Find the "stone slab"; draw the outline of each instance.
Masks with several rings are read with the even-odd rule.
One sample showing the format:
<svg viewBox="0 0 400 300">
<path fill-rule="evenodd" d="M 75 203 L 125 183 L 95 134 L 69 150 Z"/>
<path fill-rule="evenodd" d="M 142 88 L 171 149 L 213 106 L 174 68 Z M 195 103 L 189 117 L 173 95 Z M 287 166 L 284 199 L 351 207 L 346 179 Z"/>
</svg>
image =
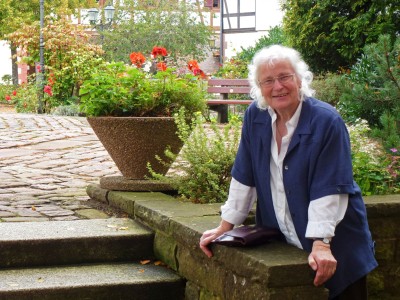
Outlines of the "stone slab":
<svg viewBox="0 0 400 300">
<path fill-rule="evenodd" d="M 72 221 L 42 222 L 29 223 L 29 225 L 20 223 L 0 223 L 0 244 L 10 241 L 40 240 L 59 239 L 80 238 L 82 237 L 89 238 L 105 236 L 120 236 L 127 235 L 148 233 L 149 231 L 131 219 L 123 218 L 111 218 L 107 219 L 79 220 Z M 124 228 L 124 230 L 118 230 L 118 228 Z"/>
<path fill-rule="evenodd" d="M 0 149 L 0 158 L 5 159 L 3 158 L 16 157 L 22 157 L 26 156 L 28 157 L 33 155 L 39 152 L 38 150 L 34 150 L 21 148 L 14 148 L 10 149 Z"/>
<path fill-rule="evenodd" d="M 0 269 L 5 267 L 10 268 L 15 267 L 59 265 L 83 263 L 115 261 L 131 261 L 137 259 L 149 258 L 153 257 L 153 243 L 154 233 L 134 220 L 123 218 L 110 218 L 108 219 L 78 220 L 71 221 L 16 223 L 8 222 L 0 223 L 0 242 L 1 248 Z"/>
<path fill-rule="evenodd" d="M 131 299 L 134 294 L 136 299 L 146 300 L 155 299 L 183 299 L 184 291 L 184 281 L 172 271 L 164 267 L 151 264 L 143 265 L 139 263 L 111 263 L 109 264 L 98 264 L 74 266 L 41 268 L 0 270 L 0 292 L 1 298 L 11 300 L 16 299 L 20 300 L 29 299 L 33 300 L 38 299 L 42 300 L 51 299 Z"/>
<path fill-rule="evenodd" d="M 109 217 L 108 215 L 103 212 L 96 209 L 80 209 L 75 211 L 75 212 L 78 216 L 83 217 L 89 219 L 108 219 Z"/>
<path fill-rule="evenodd" d="M 45 142 L 30 146 L 30 149 L 43 150 L 68 149 L 73 148 L 75 148 L 79 146 L 82 146 L 82 141 L 76 141 L 69 139 L 65 139 L 61 140 L 57 140 L 46 142 Z"/>
</svg>

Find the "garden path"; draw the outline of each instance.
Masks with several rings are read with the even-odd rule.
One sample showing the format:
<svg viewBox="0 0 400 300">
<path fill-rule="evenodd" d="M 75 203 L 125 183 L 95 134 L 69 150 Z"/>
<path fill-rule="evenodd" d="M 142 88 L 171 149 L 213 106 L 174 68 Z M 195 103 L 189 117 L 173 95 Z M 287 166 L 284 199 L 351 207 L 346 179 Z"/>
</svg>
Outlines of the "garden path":
<svg viewBox="0 0 400 300">
<path fill-rule="evenodd" d="M 27 114 L 17 114 L 11 106 L 1 104 L 0 109 L 0 222 L 18 222 L 70 220 L 93 218 L 107 218 L 111 216 L 124 216 L 122 214 L 91 200 L 87 195 L 85 189 L 88 184 L 98 183 L 101 176 L 121 175 L 106 151 L 101 144 L 84 118 L 47 115 Z"/>
</svg>

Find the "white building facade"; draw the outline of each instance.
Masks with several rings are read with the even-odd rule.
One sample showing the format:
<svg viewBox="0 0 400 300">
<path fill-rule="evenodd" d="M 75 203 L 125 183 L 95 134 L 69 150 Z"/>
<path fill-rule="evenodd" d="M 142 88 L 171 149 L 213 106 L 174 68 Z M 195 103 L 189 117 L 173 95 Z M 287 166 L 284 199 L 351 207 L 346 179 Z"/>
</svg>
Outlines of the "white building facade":
<svg viewBox="0 0 400 300">
<path fill-rule="evenodd" d="M 280 6 L 281 0 L 201 0 L 203 9 L 203 16 L 206 24 L 211 26 L 214 30 L 215 49 L 214 54 L 209 60 L 219 61 L 220 63 L 233 56 L 243 48 L 254 46 L 257 41 L 263 36 L 267 35 L 270 28 L 281 24 L 283 16 Z M 3 76 L 12 74 L 11 65 L 11 53 L 9 45 L 4 41 L 0 41 L 0 83 Z M 79 22 L 88 24 L 86 16 L 88 10 L 82 10 L 80 20 L 74 20 Z M 223 23 L 221 23 L 221 10 L 223 13 Z M 193 3 L 197 1 L 191 0 L 187 0 Z"/>
</svg>

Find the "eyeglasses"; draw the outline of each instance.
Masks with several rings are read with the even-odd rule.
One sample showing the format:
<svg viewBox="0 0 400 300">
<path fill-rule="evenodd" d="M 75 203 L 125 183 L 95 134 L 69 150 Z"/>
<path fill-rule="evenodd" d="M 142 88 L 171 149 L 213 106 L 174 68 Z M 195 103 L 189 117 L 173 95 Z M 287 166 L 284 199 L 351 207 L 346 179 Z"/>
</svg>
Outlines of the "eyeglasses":
<svg viewBox="0 0 400 300">
<path fill-rule="evenodd" d="M 296 74 L 286 74 L 288 75 L 283 75 L 278 77 L 274 77 L 270 79 L 268 79 L 262 82 L 259 82 L 260 86 L 265 87 L 270 87 L 274 85 L 276 79 L 279 83 L 283 84 L 288 82 L 294 78 L 292 77 Z"/>
</svg>

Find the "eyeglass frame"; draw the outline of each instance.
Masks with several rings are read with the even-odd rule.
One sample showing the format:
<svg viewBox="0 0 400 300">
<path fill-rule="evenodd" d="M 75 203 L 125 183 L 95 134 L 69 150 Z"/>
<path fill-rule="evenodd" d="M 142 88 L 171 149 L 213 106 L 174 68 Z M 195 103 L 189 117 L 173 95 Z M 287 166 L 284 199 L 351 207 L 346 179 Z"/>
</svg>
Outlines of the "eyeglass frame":
<svg viewBox="0 0 400 300">
<path fill-rule="evenodd" d="M 262 82 L 258 81 L 259 85 L 262 87 L 272 87 L 275 83 L 275 82 L 277 79 L 279 83 L 282 84 L 289 82 L 290 78 L 291 77 L 293 81 L 293 76 L 297 74 L 295 73 L 291 73 L 293 74 L 288 74 L 275 77 L 273 77 L 269 79 L 265 80 Z M 288 80 L 284 79 L 283 83 L 281 80 L 284 78 L 288 78 L 286 79 Z M 271 83 L 266 85 L 267 82 L 269 82 Z"/>
</svg>

